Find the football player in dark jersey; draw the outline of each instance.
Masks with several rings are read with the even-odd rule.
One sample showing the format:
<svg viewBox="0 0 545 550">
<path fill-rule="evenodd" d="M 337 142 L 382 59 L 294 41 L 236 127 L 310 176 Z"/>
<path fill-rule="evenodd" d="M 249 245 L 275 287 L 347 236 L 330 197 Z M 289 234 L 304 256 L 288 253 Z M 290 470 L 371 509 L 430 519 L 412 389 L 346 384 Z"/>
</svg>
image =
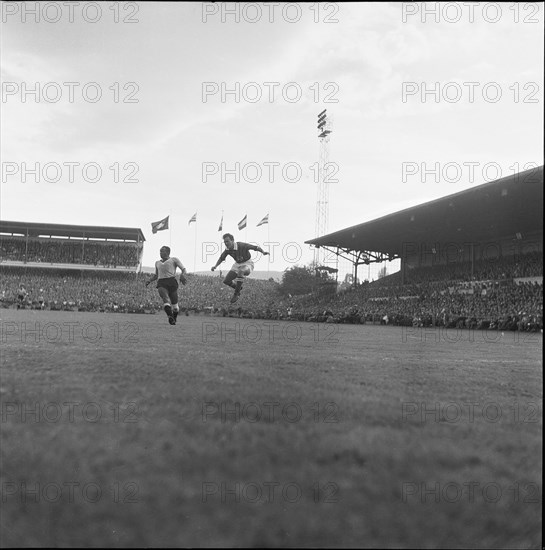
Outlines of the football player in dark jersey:
<svg viewBox="0 0 545 550">
<path fill-rule="evenodd" d="M 253 250 L 266 255 L 270 254 L 264 251 L 261 247 L 242 242 L 235 242 L 233 235 L 227 233 L 222 236 L 226 247 L 216 263 L 211 269 L 213 271 L 230 255 L 235 261 L 230 270 L 222 282 L 235 290 L 230 303 L 235 303 L 239 298 L 244 278 L 250 275 L 254 268 L 254 264 L 251 258 L 250 250 Z"/>
</svg>

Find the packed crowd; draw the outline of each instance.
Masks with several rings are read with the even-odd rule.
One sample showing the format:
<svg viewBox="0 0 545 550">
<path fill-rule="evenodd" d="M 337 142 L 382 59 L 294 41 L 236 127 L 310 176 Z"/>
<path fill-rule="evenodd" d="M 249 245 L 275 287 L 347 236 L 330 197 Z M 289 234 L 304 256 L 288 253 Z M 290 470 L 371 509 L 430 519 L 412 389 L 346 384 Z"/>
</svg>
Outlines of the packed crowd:
<svg viewBox="0 0 545 550">
<path fill-rule="evenodd" d="M 295 311 L 294 318 L 308 321 L 361 324 L 370 322 L 375 323 L 422 327 L 433 326 L 444 326 L 450 328 L 492 329 L 511 330 L 541 330 L 543 326 L 543 284 L 538 282 L 516 284 L 512 282 L 501 284 L 495 282 L 483 292 L 465 293 L 455 286 L 445 290 L 431 284 L 421 284 L 419 296 L 390 296 L 382 298 L 366 299 L 364 293 L 354 291 L 346 293 L 319 307 L 301 307 Z"/>
<path fill-rule="evenodd" d="M 0 244 L 0 261 L 33 262 L 55 264 L 78 264 L 93 265 L 97 267 L 135 267 L 139 264 L 141 249 L 136 244 L 72 240 L 29 238 L 27 243 L 25 238 L 7 237 L 2 237 Z"/>
<path fill-rule="evenodd" d="M 99 311 L 137 313 L 154 313 L 162 309 L 162 304 L 154 285 L 144 286 L 152 275 L 109 271 L 82 271 L 76 270 L 3 266 L 1 279 L 0 298 L 4 307 L 9 307 L 16 304 L 26 308 L 61 310 Z M 189 274 L 187 285 L 180 288 L 179 294 L 181 310 L 208 313 L 232 313 L 243 314 L 241 311 L 226 308 L 233 291 L 222 284 L 222 278 L 217 276 L 197 276 Z M 278 300 L 277 283 L 248 279 L 244 285 L 245 309 L 255 311 L 265 310 L 273 307 Z M 21 305 L 18 295 L 22 284 L 25 297 Z"/>
<path fill-rule="evenodd" d="M 433 273 L 428 267 L 412 270 L 409 284 L 400 286 L 397 274 L 338 293 L 319 295 L 315 293 L 294 297 L 282 293 L 279 283 L 248 278 L 244 284 L 242 298 L 235 308 L 230 305 L 231 289 L 222 284 L 222 277 L 189 275 L 187 285 L 179 289 L 181 311 L 214 315 L 266 319 L 289 319 L 302 321 L 357 324 L 375 323 L 422 327 L 439 326 L 462 328 L 539 331 L 543 328 L 542 256 L 532 254 L 518 262 L 500 261 L 494 266 L 475 265 L 473 276 L 459 272 L 456 266 L 451 273 L 452 277 L 446 277 L 444 267 Z M 1 305 L 8 307 L 19 303 L 17 294 L 22 283 L 26 293 L 22 307 L 48 309 L 150 313 L 160 311 L 162 306 L 154 285 L 144 286 L 150 275 L 118 272 L 61 270 L 57 269 L 10 267 L 2 266 Z M 538 279 L 530 281 L 514 281 L 522 275 Z"/>
<path fill-rule="evenodd" d="M 429 266 L 413 268 L 408 268 L 405 273 L 405 285 L 418 284 L 441 281 L 464 282 L 491 280 L 500 280 L 543 275 L 543 253 L 534 252 L 523 255 L 488 259 L 474 262 L 472 275 L 470 262 L 458 262 L 437 266 Z M 401 271 L 380 280 L 380 286 L 401 286 Z"/>
<path fill-rule="evenodd" d="M 26 268 L 2 266 L 2 301 L 5 307 L 19 302 L 18 296 L 20 285 L 24 287 L 25 295 L 23 307 L 57 310 L 103 311 L 150 312 L 156 309 L 155 297 L 135 273 L 95 271 L 82 271 L 42 268 Z"/>
<path fill-rule="evenodd" d="M 511 258 L 475 264 L 473 275 L 460 269 L 459 265 L 452 266 L 451 277 L 448 276 L 448 265 L 437 268 L 418 268 L 409 272 L 409 284 L 401 285 L 400 273 L 369 283 L 336 295 L 329 300 L 317 304 L 308 298 L 300 301 L 293 315 L 297 319 L 321 322 L 348 323 L 364 323 L 369 322 L 419 327 L 434 326 L 481 329 L 522 330 L 538 331 L 543 329 L 543 304 L 542 255 L 533 253 L 520 258 L 515 264 Z M 519 277 L 535 277 L 541 281 L 515 282 Z"/>
</svg>

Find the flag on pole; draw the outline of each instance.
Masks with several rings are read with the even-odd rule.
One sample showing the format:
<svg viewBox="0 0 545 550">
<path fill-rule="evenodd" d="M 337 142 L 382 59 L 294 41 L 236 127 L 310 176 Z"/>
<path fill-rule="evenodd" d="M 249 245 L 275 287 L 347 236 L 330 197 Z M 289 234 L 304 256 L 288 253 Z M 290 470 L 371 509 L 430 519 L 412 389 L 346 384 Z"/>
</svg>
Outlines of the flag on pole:
<svg viewBox="0 0 545 550">
<path fill-rule="evenodd" d="M 264 224 L 268 224 L 269 222 L 269 214 L 267 214 L 257 225 L 256 227 L 258 227 Z"/>
<path fill-rule="evenodd" d="M 243 219 L 238 223 L 238 229 L 241 230 L 245 228 L 247 224 L 247 215 L 245 215 Z"/>
<path fill-rule="evenodd" d="M 197 213 L 195 213 L 191 218 L 188 223 L 189 226 L 192 222 L 196 222 L 197 220 Z"/>
<path fill-rule="evenodd" d="M 221 219 L 218 229 L 218 231 L 222 231 L 223 227 L 223 213 Z"/>
<path fill-rule="evenodd" d="M 152 225 L 152 233 L 154 234 L 158 232 L 159 231 L 165 230 L 169 228 L 169 216 L 167 216 L 167 217 L 157 222 L 152 222 L 151 227 Z"/>
</svg>

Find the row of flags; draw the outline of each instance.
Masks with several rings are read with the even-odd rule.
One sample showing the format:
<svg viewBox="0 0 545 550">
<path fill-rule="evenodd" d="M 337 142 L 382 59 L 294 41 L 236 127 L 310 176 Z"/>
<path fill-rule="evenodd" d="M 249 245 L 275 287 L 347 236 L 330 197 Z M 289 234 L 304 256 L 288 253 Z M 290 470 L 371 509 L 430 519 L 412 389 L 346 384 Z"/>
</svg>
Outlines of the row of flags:
<svg viewBox="0 0 545 550">
<path fill-rule="evenodd" d="M 152 222 L 152 233 L 154 234 L 160 231 L 164 230 L 169 229 L 169 215 L 167 217 L 157 222 Z M 240 230 L 244 229 L 247 225 L 247 216 L 246 214 L 238 224 L 238 229 Z M 269 213 L 255 226 L 257 227 L 269 223 Z M 197 212 L 189 219 L 188 226 L 192 223 L 197 221 Z M 223 231 L 223 213 L 221 219 L 218 229 L 218 231 Z"/>
</svg>

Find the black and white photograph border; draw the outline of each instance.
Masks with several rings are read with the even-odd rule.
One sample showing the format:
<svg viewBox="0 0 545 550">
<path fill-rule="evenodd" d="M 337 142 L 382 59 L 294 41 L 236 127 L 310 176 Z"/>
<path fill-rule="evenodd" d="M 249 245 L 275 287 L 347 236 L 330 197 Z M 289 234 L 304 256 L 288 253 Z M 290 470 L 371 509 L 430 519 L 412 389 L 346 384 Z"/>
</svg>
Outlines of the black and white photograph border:
<svg viewBox="0 0 545 550">
<path fill-rule="evenodd" d="M 542 548 L 543 152 L 543 2 L 77 2 L 1 2 L 0 201 L 0 542 L 3 547 L 442 548 Z"/>
</svg>

